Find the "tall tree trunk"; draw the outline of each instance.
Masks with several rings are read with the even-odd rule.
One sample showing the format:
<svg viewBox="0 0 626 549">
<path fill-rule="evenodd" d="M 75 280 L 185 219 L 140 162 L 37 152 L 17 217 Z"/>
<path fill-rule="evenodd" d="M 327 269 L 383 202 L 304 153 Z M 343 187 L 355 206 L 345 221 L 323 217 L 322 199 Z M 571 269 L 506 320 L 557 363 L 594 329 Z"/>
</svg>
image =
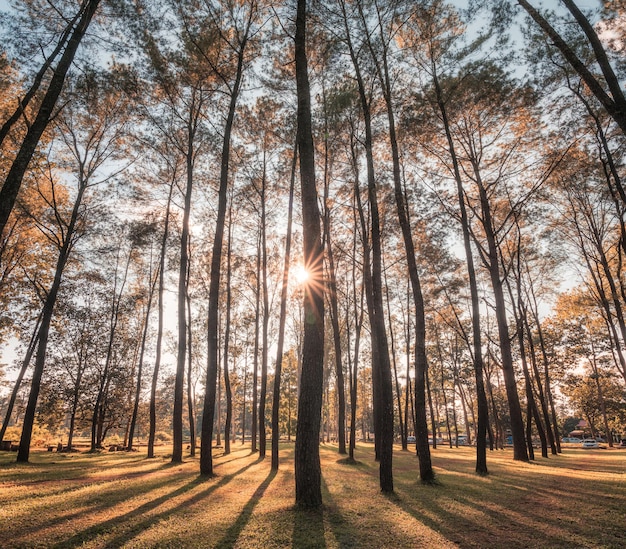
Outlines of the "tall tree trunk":
<svg viewBox="0 0 626 549">
<path fill-rule="evenodd" d="M 394 331 L 389 292 L 389 287 L 386 274 L 386 270 L 384 266 L 384 258 L 383 261 L 384 282 L 387 316 L 389 327 L 390 350 L 393 374 L 396 398 L 398 409 L 398 414 L 399 428 L 401 436 L 401 444 L 403 450 L 407 450 L 407 437 L 405 433 L 402 409 L 401 392 L 398 378 Z"/>
<path fill-rule="evenodd" d="M 550 446 L 552 455 L 558 454 L 555 438 L 548 409 L 548 403 L 541 378 L 537 362 L 536 350 L 533 341 L 532 333 L 528 319 L 528 311 L 524 305 L 522 321 L 526 332 L 526 338 L 528 342 L 529 355 L 534 378 L 536 383 L 537 392 L 542 414 L 548 443 Z"/>
<path fill-rule="evenodd" d="M 284 336 L 286 319 L 289 275 L 291 252 L 293 209 L 295 182 L 297 163 L 297 143 L 293 150 L 288 203 L 288 212 L 285 245 L 283 275 L 282 279 L 280 303 L 279 326 L 274 378 L 272 412 L 271 470 L 279 470 L 279 441 L 280 437 L 279 418 L 283 351 L 284 345 Z M 288 429 L 290 429 L 290 423 L 288 419 Z"/>
<path fill-rule="evenodd" d="M 547 399 L 550 412 L 553 435 L 557 453 L 561 453 L 560 440 L 560 430 L 559 430 L 555 404 L 554 403 L 550 378 L 550 362 L 548 357 L 544 338 L 538 311 L 537 301 L 534 292 L 533 286 L 531 286 L 531 312 L 535 324 L 537 328 L 537 333 L 539 341 L 544 369 L 543 370 L 545 387 L 544 392 Z"/>
<path fill-rule="evenodd" d="M 156 432 L 156 394 L 161 361 L 162 343 L 164 327 L 164 288 L 165 266 L 167 244 L 169 233 L 170 214 L 172 195 L 175 181 L 171 180 L 165 215 L 163 234 L 161 239 L 158 287 L 158 321 L 155 362 L 152 378 L 149 408 L 149 431 L 147 457 L 154 458 L 154 447 Z"/>
<path fill-rule="evenodd" d="M 63 273 L 69 259 L 73 245 L 76 227 L 82 203 L 82 199 L 87 186 L 85 181 L 81 181 L 70 219 L 65 232 L 65 238 L 62 243 L 57 261 L 54 278 L 45 300 L 42 310 L 38 333 L 35 339 L 37 343 L 37 350 L 28 402 L 25 413 L 17 458 L 17 462 L 28 462 L 32 435 L 38 398 L 41 386 L 41 382 L 44 370 L 50 326 L 59 289 L 61 285 Z"/>
<path fill-rule="evenodd" d="M 389 141 L 391 147 L 395 201 L 398 218 L 403 238 L 405 252 L 415 308 L 415 328 L 416 332 L 415 349 L 415 393 L 416 439 L 421 481 L 425 483 L 433 481 L 434 477 L 429 446 L 426 407 L 426 390 L 425 381 L 428 365 L 426 351 L 426 339 L 425 308 L 417 264 L 412 232 L 408 215 L 408 207 L 401 180 L 400 157 L 396 129 L 390 72 L 389 73 L 387 44 L 380 12 L 377 11 L 377 27 L 380 33 L 382 48 L 381 59 L 378 59 L 370 37 L 368 37 L 368 44 L 382 90 L 387 113 Z M 382 376 L 385 406 L 389 407 L 388 401 L 392 399 L 391 373 L 383 365 Z M 393 402 L 391 402 L 391 421 L 387 418 L 385 425 L 391 424 L 391 432 L 384 435 L 390 439 L 385 442 L 389 447 L 386 451 L 391 452 L 393 441 Z M 358 4 L 363 23 L 367 26 L 360 4 Z"/>
<path fill-rule="evenodd" d="M 188 337 L 187 328 L 186 298 L 188 290 L 189 250 L 191 200 L 193 187 L 195 151 L 195 136 L 197 131 L 200 105 L 197 104 L 196 89 L 192 93 L 192 102 L 189 108 L 189 117 L 187 121 L 187 149 L 185 153 L 186 167 L 186 186 L 184 196 L 184 204 L 180 246 L 180 254 L 178 292 L 178 306 L 177 310 L 178 330 L 177 366 L 176 366 L 172 423 L 173 427 L 173 440 L 172 463 L 181 463 L 183 458 L 183 418 L 184 382 L 187 352 L 187 343 Z"/>
<path fill-rule="evenodd" d="M 346 454 L 346 446 L 345 433 L 346 429 L 345 412 L 346 407 L 345 398 L 345 386 L 342 357 L 341 334 L 339 324 L 339 316 L 337 294 L 337 288 L 334 256 L 331 237 L 330 236 L 330 213 L 328 205 L 328 193 L 329 187 L 327 179 L 325 177 L 324 194 L 324 202 L 325 206 L 324 219 L 324 238 L 326 245 L 329 277 L 328 286 L 330 309 L 330 315 L 333 333 L 333 341 L 335 361 L 335 368 L 337 385 L 336 390 L 338 398 L 338 454 Z"/>
<path fill-rule="evenodd" d="M 127 279 L 132 256 L 132 248 L 129 252 L 124 271 L 123 279 L 119 283 L 120 287 L 118 293 L 118 278 L 119 256 L 121 252 L 121 244 L 116 262 L 114 280 L 114 284 L 109 321 L 109 334 L 103 370 L 101 375 L 92 417 L 91 436 L 91 444 L 90 451 L 94 452 L 100 447 L 104 437 L 104 421 L 106 410 L 106 398 L 110 382 L 110 369 L 113 358 L 113 349 L 119 320 L 121 303 L 123 292 Z"/>
<path fill-rule="evenodd" d="M 92 20 L 101 0 L 85 0 L 85 4 L 81 8 L 81 17 L 74 28 L 63 53 L 55 69 L 36 116 L 23 140 L 19 150 L 13 162 L 0 192 L 0 238 L 4 232 L 5 227 L 14 205 L 25 174 L 42 135 L 53 117 L 53 111 L 62 90 L 67 73 L 74 59 L 76 52 L 85 33 Z"/>
<path fill-rule="evenodd" d="M 472 249 L 468 216 L 465 202 L 463 186 L 460 170 L 442 91 L 440 86 L 435 63 L 433 59 L 432 67 L 433 77 L 438 106 L 442 117 L 452 163 L 457 192 L 467 269 L 470 287 L 472 322 L 473 362 L 477 392 L 478 424 L 476 446 L 476 473 L 483 475 L 488 474 L 486 454 L 486 438 L 489 421 L 489 413 L 484 381 L 480 318 L 480 302 Z"/>
<path fill-rule="evenodd" d="M 128 441 L 126 447 L 127 451 L 132 451 L 133 447 L 134 434 L 137 420 L 141 391 L 144 357 L 151 309 L 154 291 L 158 278 L 158 270 L 153 280 L 151 280 L 148 295 L 148 300 L 144 317 L 140 351 L 139 356 L 135 395 L 130 423 L 128 433 Z"/>
<path fill-rule="evenodd" d="M 227 202 L 228 183 L 232 129 L 244 68 L 244 56 L 254 12 L 251 8 L 247 25 L 240 42 L 237 54 L 237 65 L 234 82 L 231 88 L 230 100 L 226 122 L 224 128 L 221 161 L 217 219 L 212 252 L 210 272 L 207 332 L 207 369 L 204 406 L 202 420 L 200 471 L 202 475 L 213 475 L 212 450 L 213 426 L 215 410 L 218 357 L 219 300 L 222 250 Z"/>
<path fill-rule="evenodd" d="M 344 3 L 341 4 L 349 49 L 357 80 L 360 101 L 365 127 L 365 145 L 368 187 L 368 199 L 370 208 L 371 264 L 371 273 L 365 269 L 366 294 L 370 320 L 372 344 L 372 380 L 374 400 L 374 419 L 376 456 L 379 460 L 379 481 L 382 492 L 393 492 L 393 392 L 391 378 L 391 367 L 385 323 L 385 313 L 383 303 L 382 274 L 382 258 L 381 235 L 376 182 L 373 157 L 373 145 L 370 107 L 358 59 L 351 40 Z M 369 254 L 367 242 L 364 237 L 364 250 Z M 363 209 L 359 203 L 360 215 Z M 363 227 L 363 236 L 367 234 Z"/>
<path fill-rule="evenodd" d="M 224 332 L 223 365 L 224 385 L 226 396 L 226 414 L 224 428 L 224 455 L 228 455 L 231 451 L 230 444 L 232 424 L 232 415 L 233 411 L 232 392 L 229 369 L 229 353 L 231 322 L 232 291 L 231 289 L 232 267 L 232 192 L 229 205 L 228 216 L 228 224 L 226 270 L 226 278 L 225 282 L 226 294 L 226 299 L 225 304 L 226 310 L 225 327 Z"/>
<path fill-rule="evenodd" d="M 320 221 L 315 177 L 314 146 L 312 135 L 311 104 L 307 64 L 306 39 L 306 0 L 297 0 L 295 40 L 295 67 L 297 90 L 297 134 L 300 163 L 303 234 L 303 246 L 305 265 L 310 275 L 305 291 L 304 304 L 304 330 L 297 429 L 295 452 L 296 503 L 302 507 L 318 508 L 322 505 L 319 442 L 323 381 L 324 329 L 323 244 L 321 240 Z"/>
<path fill-rule="evenodd" d="M 502 363 L 502 369 L 509 408 L 514 451 L 514 460 L 523 461 L 528 461 L 528 452 L 524 435 L 524 425 L 515 376 L 506 310 L 503 288 L 503 282 L 500 275 L 499 258 L 495 233 L 491 213 L 491 209 L 487 195 L 476 160 L 472 159 L 472 164 L 479 191 L 482 216 L 481 220 L 488 246 L 488 254 L 486 265 L 490 276 L 495 302 L 495 308 L 501 355 Z"/>
<path fill-rule="evenodd" d="M 191 262 L 188 262 L 187 279 L 186 285 L 187 287 L 187 292 L 185 297 L 186 301 L 187 317 L 187 339 L 188 343 L 187 356 L 187 381 L 186 385 L 187 393 L 187 407 L 190 436 L 190 456 L 195 458 L 197 445 L 196 438 L 195 403 L 194 398 L 195 393 L 192 380 L 193 358 L 192 324 L 191 305 L 191 297 L 188 290 L 189 286 L 191 266 Z"/>
<path fill-rule="evenodd" d="M 266 209 L 266 188 L 267 184 L 266 163 L 264 157 L 261 196 L 261 226 L 262 288 L 263 304 L 262 337 L 261 378 L 261 383 L 259 399 L 259 456 L 263 459 L 266 455 L 266 447 L 267 447 L 265 418 L 267 389 L 269 338 L 268 332 L 269 326 L 269 302 L 267 272 L 267 252 Z"/>
<path fill-rule="evenodd" d="M 256 271 L 255 282 L 256 280 L 255 297 L 254 343 L 252 387 L 251 432 L 251 446 L 252 452 L 258 451 L 258 372 L 259 360 L 260 338 L 260 319 L 261 315 L 260 311 L 261 289 L 261 230 L 259 224 L 259 233 L 257 239 Z"/>
</svg>

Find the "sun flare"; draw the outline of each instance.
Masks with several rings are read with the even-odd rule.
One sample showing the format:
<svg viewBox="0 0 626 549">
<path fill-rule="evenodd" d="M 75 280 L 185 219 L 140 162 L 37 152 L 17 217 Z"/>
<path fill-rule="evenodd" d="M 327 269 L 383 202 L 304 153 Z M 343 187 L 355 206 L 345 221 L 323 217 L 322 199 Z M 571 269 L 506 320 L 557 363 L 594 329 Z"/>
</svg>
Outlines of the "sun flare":
<svg viewBox="0 0 626 549">
<path fill-rule="evenodd" d="M 309 280 L 310 276 L 310 272 L 309 272 L 304 265 L 300 264 L 295 266 L 293 270 L 294 277 L 297 283 L 297 284 L 301 285 L 305 283 Z"/>
</svg>

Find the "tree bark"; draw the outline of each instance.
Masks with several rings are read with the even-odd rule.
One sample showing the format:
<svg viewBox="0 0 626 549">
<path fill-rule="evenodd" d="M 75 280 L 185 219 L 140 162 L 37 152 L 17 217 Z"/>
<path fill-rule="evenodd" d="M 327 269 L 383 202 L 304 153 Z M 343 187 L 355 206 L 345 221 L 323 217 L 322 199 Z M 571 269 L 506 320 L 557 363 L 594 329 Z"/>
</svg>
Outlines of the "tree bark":
<svg viewBox="0 0 626 549">
<path fill-rule="evenodd" d="M 200 468 L 201 475 L 213 475 L 212 450 L 213 426 L 215 411 L 217 373 L 218 367 L 218 349 L 219 305 L 221 262 L 226 212 L 232 129 L 244 70 L 244 56 L 253 17 L 253 11 L 251 8 L 246 28 L 238 45 L 235 79 L 231 88 L 229 106 L 224 130 L 221 156 L 220 181 L 218 196 L 218 208 L 210 269 L 209 298 L 207 330 L 207 369 L 205 391 L 205 397 L 202 420 Z"/>
<path fill-rule="evenodd" d="M 314 145 L 312 136 L 311 103 L 307 64 L 306 39 L 306 0 L 297 0 L 295 47 L 295 66 L 297 90 L 297 136 L 300 161 L 303 233 L 303 244 L 305 265 L 310 275 L 305 291 L 304 304 L 304 332 L 295 455 L 296 504 L 303 507 L 318 508 L 322 505 L 319 442 L 323 381 L 324 335 L 323 244 L 321 240 L 320 221 L 315 178 Z"/>
</svg>

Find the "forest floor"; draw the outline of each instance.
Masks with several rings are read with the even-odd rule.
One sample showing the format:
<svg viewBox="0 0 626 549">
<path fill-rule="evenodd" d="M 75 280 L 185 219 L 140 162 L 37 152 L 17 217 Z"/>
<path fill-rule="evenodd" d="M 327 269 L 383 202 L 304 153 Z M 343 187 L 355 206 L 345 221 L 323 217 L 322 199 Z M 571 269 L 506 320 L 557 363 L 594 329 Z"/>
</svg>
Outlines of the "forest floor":
<svg viewBox="0 0 626 549">
<path fill-rule="evenodd" d="M 378 489 L 378 470 L 371 443 L 357 446 L 357 465 L 347 465 L 333 445 L 321 445 L 324 507 L 319 511 L 303 511 L 294 507 L 293 444 L 282 444 L 280 471 L 270 472 L 270 459 L 261 460 L 238 441 L 230 455 L 224 456 L 221 448 L 214 449 L 215 478 L 200 478 L 197 458 L 186 457 L 183 464 L 171 465 L 166 454 L 147 460 L 142 448 L 138 453 L 62 454 L 32 451 L 30 464 L 15 464 L 15 453 L 0 452 L 0 548 L 200 547 L 235 548 L 434 548 L 457 547 L 496 548 L 626 548 L 626 450 L 565 448 L 562 455 L 529 463 L 513 462 L 511 449 L 488 453 L 489 476 L 481 477 L 474 473 L 474 448 L 438 448 L 431 452 L 438 483 L 424 486 L 417 480 L 417 459 L 413 452 L 394 452 L 395 495 L 385 496 Z"/>
</svg>

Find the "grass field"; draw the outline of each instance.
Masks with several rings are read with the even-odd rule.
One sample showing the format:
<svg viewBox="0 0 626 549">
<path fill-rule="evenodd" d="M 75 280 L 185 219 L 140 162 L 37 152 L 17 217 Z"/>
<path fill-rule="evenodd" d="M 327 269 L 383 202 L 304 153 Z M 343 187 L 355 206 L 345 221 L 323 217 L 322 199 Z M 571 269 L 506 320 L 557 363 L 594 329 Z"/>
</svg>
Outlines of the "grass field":
<svg viewBox="0 0 626 549">
<path fill-rule="evenodd" d="M 281 469 L 272 474 L 269 459 L 259 460 L 248 447 L 237 444 L 228 457 L 215 450 L 215 478 L 200 478 L 197 458 L 186 458 L 182 465 L 171 466 L 166 454 L 148 461 L 142 453 L 63 454 L 33 451 L 30 465 L 15 464 L 15 453 L 0 452 L 0 548 L 198 547 L 241 548 L 413 548 L 467 547 L 490 548 L 626 548 L 626 450 L 599 450 L 565 449 L 563 455 L 526 464 L 513 462 L 511 450 L 488 453 L 489 477 L 475 476 L 473 448 L 439 448 L 432 453 L 438 481 L 434 486 L 422 486 L 416 478 L 417 460 L 413 453 L 398 451 L 394 454 L 395 494 L 389 497 L 380 493 L 372 445 L 362 444 L 357 449 L 358 465 L 346 465 L 332 445 L 321 445 L 324 509 L 315 513 L 294 508 L 293 444 L 281 448 Z"/>
</svg>

